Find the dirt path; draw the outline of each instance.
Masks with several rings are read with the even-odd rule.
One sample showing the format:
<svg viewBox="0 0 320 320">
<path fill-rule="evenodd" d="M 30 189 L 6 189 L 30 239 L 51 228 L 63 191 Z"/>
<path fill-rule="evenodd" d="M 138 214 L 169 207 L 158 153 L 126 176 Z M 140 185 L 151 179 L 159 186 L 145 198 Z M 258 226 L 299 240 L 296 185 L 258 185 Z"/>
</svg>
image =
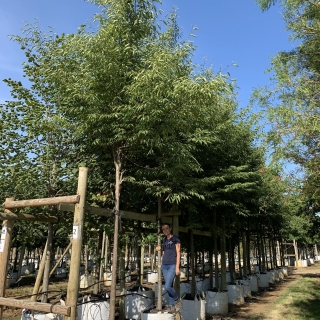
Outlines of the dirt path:
<svg viewBox="0 0 320 320">
<path fill-rule="evenodd" d="M 285 289 L 289 288 L 300 278 L 304 275 L 310 275 L 314 277 L 320 277 L 320 268 L 308 267 L 306 268 L 295 268 L 291 271 L 294 272 L 278 284 L 264 291 L 257 294 L 243 305 L 239 307 L 232 307 L 228 317 L 224 319 L 251 320 L 261 320 L 266 319 L 279 320 L 283 320 L 283 316 L 280 316 L 278 311 L 274 303 L 277 299 L 282 293 Z M 316 266 L 320 265 L 319 261 Z"/>
</svg>

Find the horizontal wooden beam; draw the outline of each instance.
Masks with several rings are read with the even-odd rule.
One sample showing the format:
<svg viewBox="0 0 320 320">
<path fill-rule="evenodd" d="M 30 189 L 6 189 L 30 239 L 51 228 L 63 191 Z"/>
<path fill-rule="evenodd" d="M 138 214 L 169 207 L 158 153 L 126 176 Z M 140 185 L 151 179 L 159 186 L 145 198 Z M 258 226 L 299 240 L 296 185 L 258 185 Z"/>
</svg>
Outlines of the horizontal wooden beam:
<svg viewBox="0 0 320 320">
<path fill-rule="evenodd" d="M 21 300 L 19 300 L 11 298 L 6 298 L 0 297 L 0 305 L 3 306 L 13 307 L 17 308 L 26 309 L 44 312 L 49 313 L 53 313 L 68 316 L 70 316 L 71 311 L 71 307 L 69 306 L 64 306 L 53 304 L 37 302 Z"/>
<path fill-rule="evenodd" d="M 74 203 L 72 204 L 78 203 L 80 199 L 80 195 L 74 195 L 70 196 L 56 197 L 24 200 L 16 201 L 7 201 L 1 206 L 6 209 L 10 209 L 26 207 L 35 207 L 39 206 L 56 205 L 60 203 Z"/>
<path fill-rule="evenodd" d="M 52 216 L 34 216 L 29 214 L 21 213 L 9 213 L 3 212 L 5 213 L 0 213 L 0 220 L 23 220 L 32 221 L 47 222 L 51 222 L 55 223 L 59 222 L 64 221 L 64 219 L 60 219 L 56 217 Z"/>
<path fill-rule="evenodd" d="M 198 230 L 194 229 L 192 229 L 194 235 L 199 235 L 203 236 L 212 237 L 212 236 L 211 232 Z M 179 232 L 185 233 L 189 233 L 187 232 L 191 229 L 187 229 L 189 228 L 179 226 Z"/>
<path fill-rule="evenodd" d="M 152 222 L 156 222 L 156 214 L 146 214 L 127 211 L 122 211 L 121 209 L 120 214 L 121 214 L 121 218 L 128 219 L 138 220 Z M 89 205 L 85 205 L 85 212 L 90 214 L 94 214 L 100 216 L 110 217 L 113 213 L 112 209 L 105 208 L 95 207 Z M 74 205 L 71 204 L 61 203 L 58 205 L 58 209 L 62 211 L 74 211 Z"/>
<path fill-rule="evenodd" d="M 152 222 L 156 222 L 157 214 L 147 214 L 125 211 L 120 210 L 121 218 L 128 219 L 138 220 Z M 110 217 L 113 213 L 112 209 L 103 208 L 90 206 L 91 205 L 85 205 L 85 212 L 102 216 Z M 173 211 L 169 212 L 162 213 L 163 218 L 161 219 L 163 223 L 164 222 L 172 223 L 171 216 L 175 216 L 180 215 L 180 211 Z M 57 208 L 62 211 L 74 211 L 74 205 L 65 203 L 60 203 Z M 210 232 L 198 230 L 193 230 L 193 234 L 198 235 L 207 236 L 211 237 L 212 235 Z M 179 232 L 188 233 L 188 228 L 183 227 L 179 227 Z"/>
</svg>

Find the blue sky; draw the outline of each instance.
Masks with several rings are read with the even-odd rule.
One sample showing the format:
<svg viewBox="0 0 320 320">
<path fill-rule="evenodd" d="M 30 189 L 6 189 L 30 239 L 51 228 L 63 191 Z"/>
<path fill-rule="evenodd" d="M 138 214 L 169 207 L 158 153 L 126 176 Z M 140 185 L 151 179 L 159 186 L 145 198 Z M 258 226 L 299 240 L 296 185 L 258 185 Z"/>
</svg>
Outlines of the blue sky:
<svg viewBox="0 0 320 320">
<path fill-rule="evenodd" d="M 239 107 L 244 107 L 248 105 L 252 89 L 269 84 L 270 74 L 265 74 L 265 70 L 270 66 L 270 56 L 274 55 L 280 50 L 290 50 L 294 45 L 287 40 L 289 36 L 285 29 L 285 24 L 282 19 L 281 8 L 277 6 L 263 13 L 253 0 L 200 0 L 196 1 L 184 0 L 163 0 L 162 9 L 168 14 L 174 5 L 178 8 L 179 24 L 182 28 L 184 38 L 189 36 L 193 26 L 197 26 L 196 38 L 192 38 L 197 48 L 194 61 L 200 63 L 205 59 L 207 65 L 212 63 L 215 70 L 228 71 L 237 81 L 239 88 Z M 91 21 L 92 15 L 98 11 L 97 6 L 82 0 L 1 0 L 0 11 L 0 79 L 10 78 L 17 80 L 26 81 L 22 76 L 22 64 L 24 56 L 17 43 L 9 40 L 8 35 L 20 35 L 25 22 L 33 23 L 38 18 L 42 30 L 46 31 L 48 26 L 53 27 L 57 34 L 76 32 L 78 27 L 83 23 Z M 10 93 L 6 85 L 1 80 L 0 87 L 0 103 L 10 99 Z M 239 67 L 233 67 L 231 63 L 236 63 Z"/>
</svg>

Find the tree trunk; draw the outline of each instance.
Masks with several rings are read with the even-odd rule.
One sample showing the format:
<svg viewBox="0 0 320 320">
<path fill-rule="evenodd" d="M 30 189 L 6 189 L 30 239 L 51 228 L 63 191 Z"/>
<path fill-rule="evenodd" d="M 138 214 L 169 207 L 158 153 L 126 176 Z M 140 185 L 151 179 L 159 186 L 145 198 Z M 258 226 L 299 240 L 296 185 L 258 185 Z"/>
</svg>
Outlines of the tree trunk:
<svg viewBox="0 0 320 320">
<path fill-rule="evenodd" d="M 227 289 L 226 284 L 226 247 L 225 228 L 225 218 L 223 214 L 222 219 L 222 226 L 221 243 L 221 291 L 225 291 Z"/>
<path fill-rule="evenodd" d="M 20 250 L 19 260 L 18 269 L 18 276 L 17 274 L 18 279 L 19 279 L 21 275 L 22 263 L 24 258 L 25 248 L 25 244 L 22 244 L 22 246 Z"/>
<path fill-rule="evenodd" d="M 243 231 L 242 234 L 242 247 L 243 265 L 243 272 L 242 276 L 245 277 L 247 277 L 248 273 L 247 256 L 248 253 L 247 252 L 246 235 L 245 231 Z"/>
<path fill-rule="evenodd" d="M 215 261 L 214 265 L 215 273 L 215 287 L 218 291 L 219 289 L 219 271 L 218 252 L 218 246 L 217 227 L 217 219 L 216 208 L 214 211 L 214 257 Z"/>
<path fill-rule="evenodd" d="M 120 285 L 120 291 L 119 306 L 120 315 L 119 320 L 124 320 L 125 318 L 125 296 L 126 292 L 125 279 L 125 246 L 122 242 L 120 245 L 119 265 L 120 273 L 119 271 Z"/>
<path fill-rule="evenodd" d="M 193 230 L 190 230 L 189 228 L 189 233 L 190 245 L 191 249 L 190 256 L 191 263 L 190 267 L 192 272 L 191 277 L 191 297 L 194 298 L 195 296 L 196 290 L 195 271 L 196 271 L 195 266 L 195 260 L 194 245 Z"/>
<path fill-rule="evenodd" d="M 294 246 L 295 258 L 296 262 L 295 263 L 296 267 L 298 267 L 298 262 L 299 258 L 298 253 L 298 248 L 296 240 L 294 238 L 293 242 Z"/>
<path fill-rule="evenodd" d="M 157 262 L 158 270 L 158 288 L 157 297 L 158 295 L 157 304 L 157 310 L 160 311 L 162 310 L 162 281 L 161 264 L 162 250 L 161 250 L 157 252 L 158 256 L 158 264 Z M 161 233 L 162 235 L 161 224 L 162 204 L 162 200 L 160 196 L 158 198 L 158 204 L 157 223 L 157 245 L 161 247 L 162 249 L 162 242 L 161 240 L 162 238 Z"/>
<path fill-rule="evenodd" d="M 121 160 L 121 150 L 118 148 L 114 150 L 113 154 L 115 169 L 115 197 L 114 199 L 115 203 L 114 210 L 115 215 L 114 216 L 114 237 L 113 248 L 112 271 L 112 279 L 110 291 L 110 299 L 109 318 L 114 320 L 115 316 L 116 292 L 117 265 L 118 248 L 119 226 L 119 221 L 120 199 L 120 187 L 122 183 Z"/>
</svg>

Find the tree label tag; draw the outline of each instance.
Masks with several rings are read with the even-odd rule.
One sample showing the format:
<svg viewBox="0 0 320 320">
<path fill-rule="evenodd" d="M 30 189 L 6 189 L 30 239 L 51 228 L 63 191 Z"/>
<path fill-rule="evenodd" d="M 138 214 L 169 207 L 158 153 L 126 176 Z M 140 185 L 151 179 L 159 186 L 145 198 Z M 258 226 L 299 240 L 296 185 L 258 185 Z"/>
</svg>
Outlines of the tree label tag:
<svg viewBox="0 0 320 320">
<path fill-rule="evenodd" d="M 79 238 L 79 226 L 77 225 L 73 225 L 73 231 L 72 233 L 73 239 L 78 240 Z"/>
<path fill-rule="evenodd" d="M 1 233 L 1 240 L 5 240 L 6 239 L 7 231 L 7 227 L 3 227 Z"/>
<path fill-rule="evenodd" d="M 4 250 L 5 240 L 2 240 L 1 238 L 0 243 L 0 252 L 3 252 Z"/>
</svg>

